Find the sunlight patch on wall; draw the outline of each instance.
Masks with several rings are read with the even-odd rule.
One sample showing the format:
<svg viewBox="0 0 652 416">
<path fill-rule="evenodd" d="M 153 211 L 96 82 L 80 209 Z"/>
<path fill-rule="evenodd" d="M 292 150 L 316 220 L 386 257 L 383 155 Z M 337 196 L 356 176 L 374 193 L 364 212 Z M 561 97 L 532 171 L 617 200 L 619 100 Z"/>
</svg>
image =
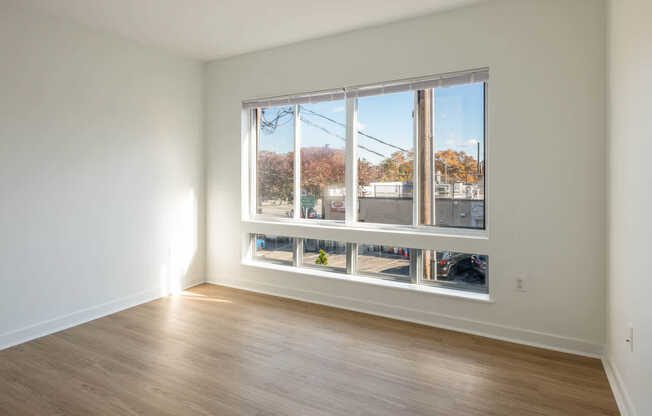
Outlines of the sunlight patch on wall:
<svg viewBox="0 0 652 416">
<path fill-rule="evenodd" d="M 165 296 L 169 294 L 180 294 L 183 289 L 183 282 L 195 257 L 197 250 L 198 227 L 197 200 L 195 191 L 191 188 L 177 200 L 169 216 L 168 227 L 169 231 L 167 263 L 161 266 L 160 277 L 161 294 Z"/>
</svg>

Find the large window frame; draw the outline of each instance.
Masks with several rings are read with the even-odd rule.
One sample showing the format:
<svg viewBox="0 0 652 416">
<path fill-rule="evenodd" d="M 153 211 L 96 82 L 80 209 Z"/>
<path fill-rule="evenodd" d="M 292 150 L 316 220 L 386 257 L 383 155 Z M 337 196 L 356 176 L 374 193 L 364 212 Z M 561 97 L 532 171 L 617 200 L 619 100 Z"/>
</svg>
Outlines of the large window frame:
<svg viewBox="0 0 652 416">
<path fill-rule="evenodd" d="M 491 225 L 490 159 L 488 129 L 488 97 L 489 71 L 487 67 L 473 70 L 330 90 L 318 92 L 244 101 L 242 112 L 242 188 L 243 262 L 250 263 L 251 244 L 248 237 L 249 233 L 259 233 L 280 235 L 302 239 L 345 241 L 350 244 L 347 257 L 357 250 L 356 244 L 391 245 L 416 249 L 414 263 L 417 285 L 423 273 L 425 250 L 451 251 L 489 255 L 489 232 Z M 433 225 L 419 225 L 419 157 L 415 157 L 413 192 L 413 224 L 401 225 L 358 222 L 358 210 L 357 99 L 380 89 L 387 93 L 408 88 L 415 94 L 413 139 L 415 156 L 419 154 L 417 94 L 436 85 L 445 86 L 462 84 L 472 82 L 484 82 L 484 160 L 489 167 L 484 170 L 484 229 L 441 227 Z M 301 141 L 300 104 L 343 98 L 346 103 L 345 186 L 345 221 L 301 218 L 301 167 Z M 292 218 L 274 217 L 256 213 L 256 171 L 258 130 L 257 125 L 257 109 L 272 105 L 294 105 L 294 206 Z M 434 98 L 428 110 L 434 121 Z M 431 209 L 434 213 L 435 197 L 433 192 Z M 493 285 L 489 285 L 487 294 L 491 297 Z M 434 157 L 433 148 L 428 151 Z M 434 139 L 429 142 L 434 146 Z M 430 166 L 434 166 L 433 159 Z"/>
</svg>

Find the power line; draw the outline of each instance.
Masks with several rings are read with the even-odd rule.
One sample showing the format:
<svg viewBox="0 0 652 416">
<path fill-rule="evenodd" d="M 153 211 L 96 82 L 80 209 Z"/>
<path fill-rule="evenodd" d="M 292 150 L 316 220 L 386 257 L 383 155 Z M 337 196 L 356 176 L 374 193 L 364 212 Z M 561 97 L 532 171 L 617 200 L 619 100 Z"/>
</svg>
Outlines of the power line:
<svg viewBox="0 0 652 416">
<path fill-rule="evenodd" d="M 294 111 L 283 108 L 282 110 L 278 111 L 275 117 L 270 120 L 265 120 L 265 111 L 261 109 L 261 117 L 260 128 L 268 134 L 271 134 L 279 127 L 287 124 L 292 120 L 288 118 L 288 120 L 282 123 L 281 120 L 285 117 L 289 115 L 293 115 Z"/>
<path fill-rule="evenodd" d="M 261 130 L 262 130 L 269 134 L 273 133 L 278 127 L 288 124 L 290 119 L 282 123 L 282 119 L 287 116 L 293 115 L 295 111 L 288 109 L 283 109 L 277 112 L 275 117 L 270 120 L 264 118 L 265 113 L 263 110 L 261 117 Z M 346 138 L 333 132 L 302 117 L 300 117 L 301 121 L 314 127 L 330 135 L 346 141 Z M 314 115 L 336 124 L 342 127 L 346 127 L 346 125 L 320 113 L 307 109 L 302 106 L 300 106 L 302 110 L 300 114 L 307 112 Z M 358 133 L 380 143 L 404 152 L 408 152 L 407 150 L 365 133 L 359 130 Z M 375 151 L 363 145 L 356 146 L 380 157 L 387 158 L 388 156 Z"/>
<path fill-rule="evenodd" d="M 388 146 L 404 152 L 408 152 L 408 150 L 392 144 L 385 141 L 376 137 L 370 135 L 358 129 L 358 134 L 366 137 Z M 342 123 L 322 114 L 306 108 L 300 105 L 302 112 L 307 112 L 331 122 L 343 127 L 346 127 L 346 124 Z"/>
<path fill-rule="evenodd" d="M 345 142 L 346 142 L 346 138 L 331 131 L 326 128 L 316 124 L 313 122 L 302 117 L 299 117 L 301 121 L 324 132 L 325 133 L 338 138 Z M 358 145 L 357 147 L 384 158 L 388 157 L 387 156 L 375 151 L 368 148 L 362 145 Z"/>
</svg>

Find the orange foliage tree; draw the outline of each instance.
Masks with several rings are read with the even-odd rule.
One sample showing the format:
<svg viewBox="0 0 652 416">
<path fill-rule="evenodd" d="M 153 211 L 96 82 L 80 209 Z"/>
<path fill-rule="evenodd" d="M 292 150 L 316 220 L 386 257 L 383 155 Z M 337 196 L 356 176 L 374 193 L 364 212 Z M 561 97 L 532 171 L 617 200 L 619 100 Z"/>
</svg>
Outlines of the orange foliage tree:
<svg viewBox="0 0 652 416">
<path fill-rule="evenodd" d="M 301 186 L 308 194 L 322 197 L 327 186 L 332 185 L 343 186 L 345 182 L 345 154 L 343 149 L 332 149 L 328 147 L 310 147 L 301 149 Z M 265 200 L 272 199 L 289 200 L 293 195 L 293 185 L 294 153 L 279 154 L 274 152 L 260 151 L 258 155 L 257 171 L 258 191 L 259 198 Z M 358 164 L 358 178 L 359 186 L 364 186 L 374 182 L 412 182 L 414 175 L 414 153 L 398 151 L 376 164 L 362 158 Z M 479 173 L 477 160 L 463 151 L 444 150 L 435 153 L 435 171 L 442 172 L 442 179 L 449 183 L 460 181 L 474 184 L 478 179 L 478 173 L 483 174 L 482 165 Z"/>
<path fill-rule="evenodd" d="M 291 199 L 293 195 L 293 168 L 294 152 L 283 154 L 267 151 L 259 151 L 257 159 L 257 192 L 259 200 L 278 200 L 287 201 Z"/>
<path fill-rule="evenodd" d="M 478 164 L 476 159 L 463 151 L 458 152 L 449 149 L 440 151 L 435 154 L 435 171 L 441 172 L 443 181 L 447 183 L 453 183 L 457 181 L 461 181 L 467 183 L 476 183 L 478 179 Z"/>
<path fill-rule="evenodd" d="M 326 187 L 330 185 L 336 185 L 343 186 L 345 179 L 345 154 L 343 149 L 332 149 L 328 147 L 310 147 L 301 149 L 301 186 L 309 195 L 322 196 Z"/>
</svg>

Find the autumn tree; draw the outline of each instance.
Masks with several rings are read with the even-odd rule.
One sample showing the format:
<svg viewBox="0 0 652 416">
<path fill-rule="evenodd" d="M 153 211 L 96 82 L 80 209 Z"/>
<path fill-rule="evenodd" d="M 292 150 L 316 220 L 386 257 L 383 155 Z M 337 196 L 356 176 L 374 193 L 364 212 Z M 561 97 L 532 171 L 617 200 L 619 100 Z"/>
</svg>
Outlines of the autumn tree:
<svg viewBox="0 0 652 416">
<path fill-rule="evenodd" d="M 409 152 L 397 151 L 380 163 L 380 169 L 382 176 L 382 182 L 412 182 L 414 175 L 414 152 Z"/>
<path fill-rule="evenodd" d="M 440 151 L 435 154 L 435 171 L 441 172 L 446 183 L 452 183 L 457 181 L 461 181 L 467 183 L 476 183 L 478 180 L 478 173 L 482 174 L 484 172 L 478 172 L 478 162 L 474 157 L 462 151 L 457 152 L 450 149 Z"/>
<path fill-rule="evenodd" d="M 373 182 L 381 180 L 382 174 L 379 166 L 374 164 L 370 162 L 365 159 L 360 159 L 358 162 L 358 180 L 359 186 L 366 186 Z"/>
<path fill-rule="evenodd" d="M 283 154 L 267 151 L 259 151 L 257 161 L 257 188 L 258 200 L 275 200 L 288 201 L 292 199 L 293 195 L 293 168 L 294 152 Z"/>
<path fill-rule="evenodd" d="M 301 149 L 301 186 L 308 194 L 318 197 L 322 196 L 326 187 L 330 185 L 337 185 L 342 186 L 345 181 L 345 154 L 343 149 L 334 149 L 326 147 L 310 147 Z"/>
<path fill-rule="evenodd" d="M 326 146 L 322 147 L 301 148 L 301 188 L 308 194 L 319 198 L 323 196 L 326 188 L 330 185 L 343 186 L 345 182 L 345 153 L 343 149 L 335 149 Z M 292 199 L 294 182 L 293 174 L 294 166 L 294 152 L 283 154 L 267 151 L 259 151 L 257 166 L 257 188 L 259 200 L 275 200 L 288 201 Z M 358 186 L 366 186 L 373 182 L 412 182 L 414 175 L 414 152 L 397 151 L 376 164 L 361 158 L 358 163 Z M 462 151 L 457 152 L 449 149 L 440 151 L 435 154 L 435 171 L 441 172 L 447 184 L 457 181 L 468 183 L 477 183 L 479 174 L 483 174 L 483 167 L 478 173 L 478 163 L 475 158 Z"/>
</svg>

